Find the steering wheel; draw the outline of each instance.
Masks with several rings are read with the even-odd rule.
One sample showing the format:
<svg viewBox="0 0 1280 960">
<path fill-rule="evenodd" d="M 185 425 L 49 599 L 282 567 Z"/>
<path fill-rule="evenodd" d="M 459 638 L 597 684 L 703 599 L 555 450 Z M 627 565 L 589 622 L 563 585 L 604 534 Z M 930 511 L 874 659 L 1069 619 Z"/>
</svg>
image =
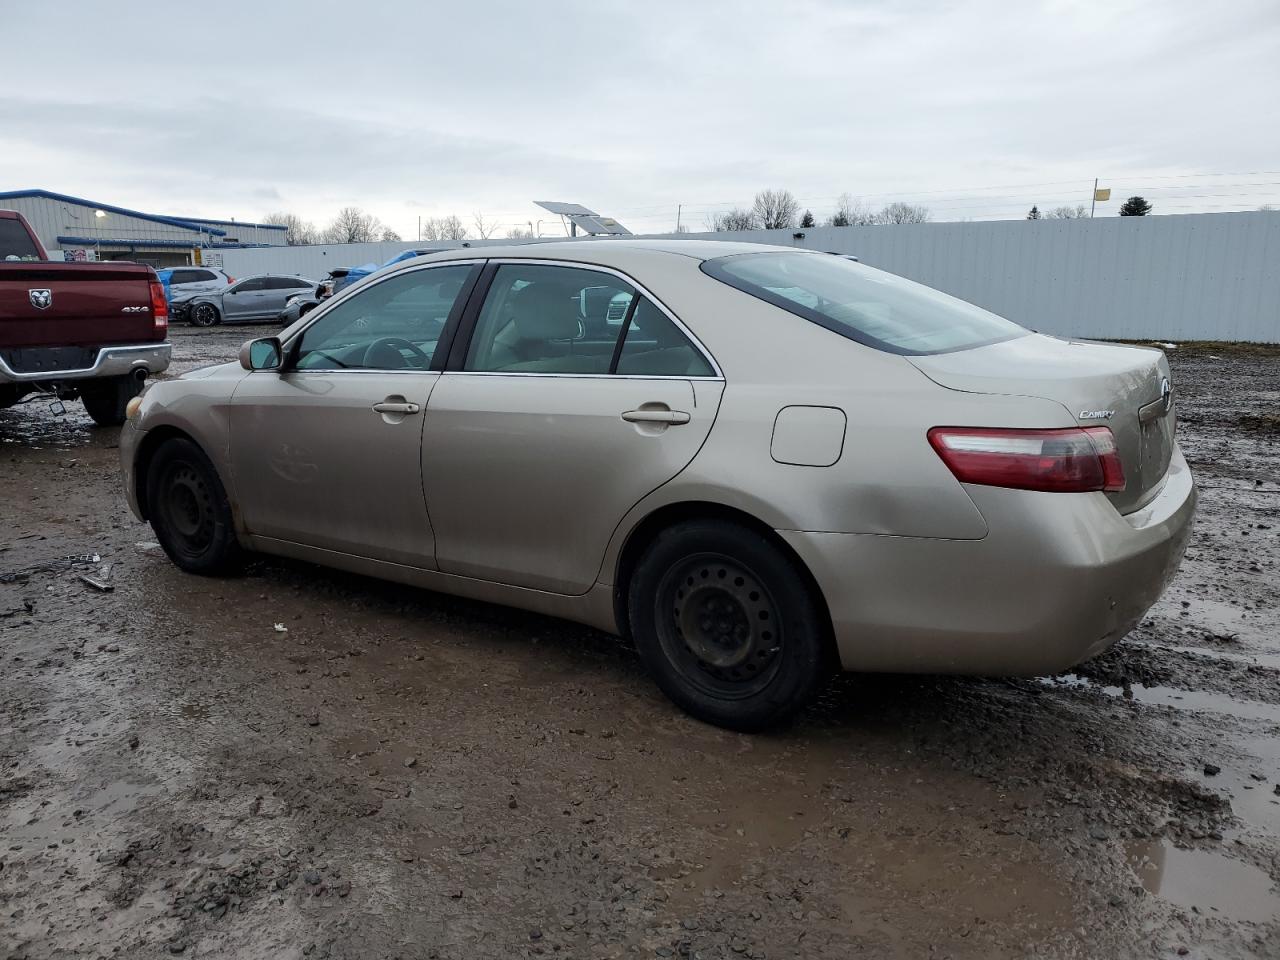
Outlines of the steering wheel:
<svg viewBox="0 0 1280 960">
<path fill-rule="evenodd" d="M 389 348 L 395 351 L 399 356 L 402 349 L 408 349 L 413 355 L 421 360 L 423 370 L 427 370 L 430 365 L 430 357 L 415 344 L 401 337 L 382 337 L 369 344 L 362 359 L 362 365 L 366 368 L 378 368 L 386 365 L 376 362 L 376 354 L 382 348 Z M 401 363 L 403 368 L 403 359 L 401 355 Z"/>
</svg>

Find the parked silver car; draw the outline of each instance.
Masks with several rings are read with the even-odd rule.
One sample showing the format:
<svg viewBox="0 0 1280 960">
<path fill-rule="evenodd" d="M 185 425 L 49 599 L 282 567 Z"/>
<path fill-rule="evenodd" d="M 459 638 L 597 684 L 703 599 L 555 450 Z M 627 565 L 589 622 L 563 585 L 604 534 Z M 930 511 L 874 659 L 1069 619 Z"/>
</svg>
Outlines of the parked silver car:
<svg viewBox="0 0 1280 960">
<path fill-rule="evenodd" d="M 317 285 L 315 281 L 296 276 L 276 275 L 262 275 L 241 279 L 215 292 L 197 295 L 186 302 L 185 315 L 187 321 L 197 326 L 211 326 L 217 323 L 276 319 L 290 298 L 300 294 L 314 295 Z"/>
<path fill-rule="evenodd" d="M 1197 496 L 1174 435 L 1174 398 L 1167 361 L 1159 350 L 1066 340 L 1037 334 L 962 301 L 838 256 L 750 244 L 692 241 L 611 240 L 451 251 L 395 265 L 326 302 L 277 336 L 247 342 L 239 360 L 154 384 L 133 403 L 120 443 L 129 501 L 175 563 L 192 573 L 223 573 L 253 549 L 573 619 L 630 636 L 661 689 L 693 715 L 747 731 L 779 721 L 811 699 L 831 669 L 1036 675 L 1065 669 L 1114 645 L 1154 602 L 1180 563 Z"/>
</svg>

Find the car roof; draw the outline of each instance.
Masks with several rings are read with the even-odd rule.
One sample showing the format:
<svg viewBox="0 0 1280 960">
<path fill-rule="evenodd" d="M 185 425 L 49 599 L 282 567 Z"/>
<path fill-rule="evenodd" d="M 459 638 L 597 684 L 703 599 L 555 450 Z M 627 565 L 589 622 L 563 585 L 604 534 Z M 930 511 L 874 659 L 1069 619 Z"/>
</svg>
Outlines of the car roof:
<svg viewBox="0 0 1280 960">
<path fill-rule="evenodd" d="M 596 239 L 562 240 L 460 248 L 429 255 L 431 261 L 506 257 L 573 260 L 620 266 L 637 258 L 655 255 L 681 256 L 701 261 L 732 255 L 779 251 L 811 253 L 798 248 L 742 242 L 706 240 L 600 238 Z"/>
</svg>

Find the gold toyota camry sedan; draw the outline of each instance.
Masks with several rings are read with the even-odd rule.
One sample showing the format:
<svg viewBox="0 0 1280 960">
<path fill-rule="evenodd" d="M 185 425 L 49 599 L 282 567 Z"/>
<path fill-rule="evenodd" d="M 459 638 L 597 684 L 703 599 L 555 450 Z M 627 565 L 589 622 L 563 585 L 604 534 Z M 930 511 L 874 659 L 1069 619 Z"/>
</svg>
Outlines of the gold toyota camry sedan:
<svg viewBox="0 0 1280 960">
<path fill-rule="evenodd" d="M 458 250 L 415 258 L 371 275 L 276 336 L 247 342 L 238 361 L 152 384 L 132 405 L 120 444 L 128 499 L 176 565 L 195 574 L 226 574 L 250 551 L 275 554 L 580 621 L 630 638 L 661 690 L 694 716 L 732 729 L 757 730 L 782 721 L 811 699 L 832 669 L 1030 675 L 1065 669 L 1115 644 L 1155 601 L 1181 561 L 1197 494 L 1175 437 L 1174 395 L 1161 351 L 1042 336 L 967 303 L 839 256 L 770 246 L 700 241 L 596 240 Z"/>
</svg>

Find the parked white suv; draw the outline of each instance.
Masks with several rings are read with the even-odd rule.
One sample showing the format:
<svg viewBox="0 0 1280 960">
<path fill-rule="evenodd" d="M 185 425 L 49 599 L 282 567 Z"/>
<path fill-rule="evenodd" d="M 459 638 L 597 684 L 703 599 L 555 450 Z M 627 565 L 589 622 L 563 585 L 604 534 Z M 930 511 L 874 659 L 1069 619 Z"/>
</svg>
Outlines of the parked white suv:
<svg viewBox="0 0 1280 960">
<path fill-rule="evenodd" d="M 199 294 L 216 293 L 235 280 L 219 268 L 194 267 L 177 267 L 160 273 L 161 280 L 167 288 L 168 298 L 171 303 L 188 300 Z M 166 283 L 165 273 L 168 277 Z"/>
</svg>

